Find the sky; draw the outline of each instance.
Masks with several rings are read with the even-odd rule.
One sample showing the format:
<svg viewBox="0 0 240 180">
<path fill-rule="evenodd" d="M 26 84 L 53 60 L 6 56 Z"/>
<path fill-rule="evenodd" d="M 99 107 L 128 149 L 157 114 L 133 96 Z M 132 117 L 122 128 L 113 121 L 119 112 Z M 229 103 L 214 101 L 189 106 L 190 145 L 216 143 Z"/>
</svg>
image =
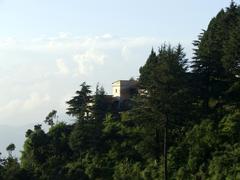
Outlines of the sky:
<svg viewBox="0 0 240 180">
<path fill-rule="evenodd" d="M 58 112 L 61 120 L 68 121 L 68 117 L 64 115 L 66 107 L 66 101 L 70 99 L 81 83 L 85 81 L 92 86 L 93 91 L 98 82 L 105 87 L 107 92 L 111 94 L 111 83 L 120 79 L 128 79 L 138 76 L 139 67 L 144 65 L 152 47 L 156 50 L 162 43 L 170 43 L 174 45 L 180 43 L 184 46 L 187 57 L 192 58 L 192 43 L 201 31 L 206 28 L 211 18 L 215 16 L 220 9 L 229 5 L 230 0 L 200 0 L 173 0 L 169 1 L 163 0 L 91 0 L 85 1 L 79 0 L 0 0 L 0 95 L 0 125 L 4 127 L 15 126 L 15 128 L 28 126 L 30 124 L 42 123 L 47 114 L 55 108 Z"/>
</svg>

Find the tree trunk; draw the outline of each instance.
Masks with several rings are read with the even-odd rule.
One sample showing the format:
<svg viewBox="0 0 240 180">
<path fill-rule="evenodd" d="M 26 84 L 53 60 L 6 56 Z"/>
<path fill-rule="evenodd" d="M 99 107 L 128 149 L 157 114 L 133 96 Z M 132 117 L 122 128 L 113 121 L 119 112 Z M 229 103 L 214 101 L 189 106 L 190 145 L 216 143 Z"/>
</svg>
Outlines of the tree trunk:
<svg viewBox="0 0 240 180">
<path fill-rule="evenodd" d="M 168 126 L 167 121 L 168 123 L 168 117 L 166 117 L 166 120 L 164 130 L 164 180 L 167 180 L 168 178 L 167 163 L 167 136 Z"/>
<path fill-rule="evenodd" d="M 161 129 L 157 128 L 155 130 L 155 141 L 156 145 L 154 155 L 155 153 L 155 157 L 157 160 L 158 165 L 160 162 L 161 164 L 161 152 L 162 148 L 161 145 L 160 130 Z"/>
</svg>

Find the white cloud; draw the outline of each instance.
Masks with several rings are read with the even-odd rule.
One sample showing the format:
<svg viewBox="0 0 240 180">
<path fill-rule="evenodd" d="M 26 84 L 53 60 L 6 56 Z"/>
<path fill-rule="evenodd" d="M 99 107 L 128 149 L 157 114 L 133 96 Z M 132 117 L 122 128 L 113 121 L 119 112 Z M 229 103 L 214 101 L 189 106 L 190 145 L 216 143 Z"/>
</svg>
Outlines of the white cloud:
<svg viewBox="0 0 240 180">
<path fill-rule="evenodd" d="M 30 96 L 22 102 L 22 107 L 23 109 L 28 111 L 31 110 L 32 110 L 44 104 L 49 102 L 50 100 L 50 98 L 48 94 L 44 95 L 40 95 L 40 94 L 35 92 L 31 94 L 30 95 Z"/>
<path fill-rule="evenodd" d="M 17 46 L 17 40 L 13 37 L 6 37 L 8 38 L 1 39 L 0 42 L 0 47 L 1 49 L 5 49 L 12 48 Z"/>
<path fill-rule="evenodd" d="M 7 113 L 5 114 L 10 113 L 8 112 L 15 113 L 12 111 L 15 111 L 19 109 L 19 106 L 20 108 L 22 104 L 21 101 L 22 100 L 16 99 L 14 100 L 13 100 L 7 103 L 7 104 L 0 107 L 0 112 L 3 113 Z"/>
<path fill-rule="evenodd" d="M 80 54 L 74 55 L 73 57 L 74 61 L 78 64 L 78 69 L 77 73 L 80 75 L 85 75 L 93 71 L 95 65 L 103 65 L 105 60 L 105 55 L 101 53 L 99 53 L 93 50 Z"/>
<path fill-rule="evenodd" d="M 62 59 L 57 59 L 56 62 L 57 67 L 60 73 L 65 75 L 69 73 L 69 69 L 68 68 L 64 62 L 64 60 Z"/>
<path fill-rule="evenodd" d="M 27 111 L 35 109 L 40 106 L 44 104 L 45 103 L 49 102 L 50 98 L 49 95 L 40 95 L 40 94 L 36 92 L 32 92 L 28 97 L 24 99 L 19 99 L 21 98 L 11 100 L 6 104 L 1 106 L 0 108 L 0 112 L 3 113 L 8 114 L 12 113 L 12 114 L 16 115 L 16 113 L 24 111 L 26 112 Z"/>
<path fill-rule="evenodd" d="M 70 33 L 62 32 L 61 32 L 58 34 L 59 38 L 60 38 L 64 39 L 70 37 L 72 35 Z"/>
<path fill-rule="evenodd" d="M 104 34 L 102 37 L 107 39 L 112 38 L 112 35 L 110 34 Z"/>
<path fill-rule="evenodd" d="M 121 52 L 121 54 L 124 60 L 129 60 L 130 51 L 128 47 L 127 46 L 123 46 Z"/>
</svg>

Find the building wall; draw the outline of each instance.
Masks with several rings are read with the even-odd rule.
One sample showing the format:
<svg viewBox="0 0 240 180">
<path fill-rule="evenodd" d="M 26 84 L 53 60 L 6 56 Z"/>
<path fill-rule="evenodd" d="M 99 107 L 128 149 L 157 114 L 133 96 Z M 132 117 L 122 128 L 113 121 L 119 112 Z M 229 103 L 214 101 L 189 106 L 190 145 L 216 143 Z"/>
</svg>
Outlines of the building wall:
<svg viewBox="0 0 240 180">
<path fill-rule="evenodd" d="M 121 87 L 120 87 L 121 85 L 120 81 L 115 81 L 117 82 L 112 83 L 112 93 L 113 97 L 120 97 L 121 93 Z"/>
<path fill-rule="evenodd" d="M 113 83 L 112 84 L 112 93 L 113 97 L 117 97 L 122 100 L 127 99 L 129 98 L 130 94 L 130 89 L 134 87 L 136 87 L 136 81 L 128 80 L 119 80 Z"/>
</svg>

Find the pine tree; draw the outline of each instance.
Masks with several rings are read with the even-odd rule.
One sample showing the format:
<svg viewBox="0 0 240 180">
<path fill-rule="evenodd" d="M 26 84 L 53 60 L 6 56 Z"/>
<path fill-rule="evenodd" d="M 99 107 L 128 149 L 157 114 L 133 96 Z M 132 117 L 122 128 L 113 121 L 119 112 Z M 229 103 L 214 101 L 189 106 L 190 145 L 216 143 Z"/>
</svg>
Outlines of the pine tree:
<svg viewBox="0 0 240 180">
<path fill-rule="evenodd" d="M 213 110 L 217 108 L 222 106 L 225 96 L 225 91 L 229 88 L 228 75 L 228 71 L 226 64 L 226 60 L 223 60 L 224 54 L 227 52 L 224 52 L 224 47 L 230 36 L 232 31 L 236 25 L 237 20 L 239 17 L 239 9 L 233 1 L 230 6 L 226 11 L 222 10 L 211 21 L 206 31 L 203 31 L 200 35 L 198 40 L 193 42 L 195 47 L 194 52 L 194 60 L 192 64 L 192 71 L 195 77 L 196 83 L 195 91 L 198 91 L 197 95 L 199 100 L 200 107 L 202 107 L 202 113 L 206 115 L 210 114 Z"/>
<path fill-rule="evenodd" d="M 77 118 L 78 121 L 82 121 L 87 120 L 90 118 L 90 109 L 92 101 L 90 86 L 84 82 L 79 86 L 81 86 L 81 90 L 80 91 L 76 91 L 76 96 L 74 96 L 71 100 L 67 101 L 68 106 L 67 111 L 66 113 L 76 118 Z"/>
<path fill-rule="evenodd" d="M 155 143 L 160 146 L 161 139 L 161 135 L 163 137 L 164 145 L 164 149 L 163 156 L 164 154 L 165 179 L 167 179 L 167 152 L 168 138 L 171 133 L 173 133 L 172 128 L 177 126 L 177 124 L 181 124 L 184 116 L 183 113 L 183 109 L 187 108 L 186 103 L 187 98 L 186 97 L 187 93 L 186 84 L 186 79 L 187 61 L 183 52 L 183 48 L 180 45 L 174 48 L 169 45 L 162 45 L 159 49 L 158 56 L 152 51 L 149 58 L 144 66 L 140 68 L 140 85 L 146 93 L 139 98 L 146 99 L 141 101 L 145 102 L 144 103 L 145 109 L 148 108 L 147 112 L 144 113 L 146 118 L 144 123 L 149 125 L 153 128 L 152 130 L 155 134 Z M 156 154 L 158 156 L 160 155 L 157 151 Z"/>
</svg>

